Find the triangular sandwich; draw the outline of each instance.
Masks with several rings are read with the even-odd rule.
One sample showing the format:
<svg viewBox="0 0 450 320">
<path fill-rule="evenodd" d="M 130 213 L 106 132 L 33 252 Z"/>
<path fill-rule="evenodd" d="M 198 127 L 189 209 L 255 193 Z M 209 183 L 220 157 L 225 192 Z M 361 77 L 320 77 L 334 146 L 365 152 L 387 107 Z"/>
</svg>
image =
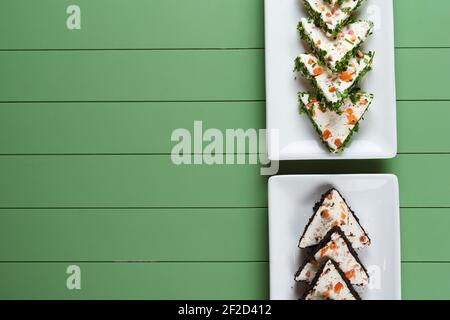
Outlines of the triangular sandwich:
<svg viewBox="0 0 450 320">
<path fill-rule="evenodd" d="M 348 24 L 353 14 L 361 5 L 366 0 L 304 0 L 305 7 L 309 14 L 314 20 L 316 25 L 322 28 L 323 31 L 330 37 L 335 37 L 344 26 Z"/>
<path fill-rule="evenodd" d="M 335 153 L 343 151 L 350 141 L 353 133 L 358 131 L 359 127 L 359 122 L 362 118 L 367 110 L 373 99 L 373 95 L 361 92 L 357 92 L 347 97 L 337 111 L 327 109 L 324 104 L 318 101 L 317 97 L 308 93 L 299 93 L 300 107 L 301 111 L 306 113 L 312 122 L 317 132 L 325 145 L 330 152 Z"/>
<path fill-rule="evenodd" d="M 341 195 L 337 190 L 333 188 L 328 191 L 322 196 L 321 200 L 317 203 L 313 209 L 314 213 L 306 226 L 299 242 L 299 248 L 305 248 L 315 246 L 321 242 L 333 227 L 339 226 L 355 250 L 366 246 L 370 244 L 370 240 L 366 232 L 360 224 L 358 219 Z"/>
<path fill-rule="evenodd" d="M 306 78 L 310 80 L 312 84 L 318 92 L 324 99 L 328 108 L 335 110 L 341 105 L 368 71 L 370 71 L 373 60 L 373 52 L 366 54 L 361 53 L 355 57 L 350 58 L 348 66 L 346 70 L 339 73 L 334 73 L 328 68 L 320 63 L 319 59 L 315 55 L 309 54 L 302 54 L 297 57 L 295 61 L 295 69 L 303 74 Z"/>
<path fill-rule="evenodd" d="M 308 43 L 308 44 L 322 63 L 327 65 L 333 72 L 339 72 L 344 71 L 347 67 L 351 58 L 357 54 L 360 46 L 367 38 L 370 35 L 373 28 L 373 24 L 371 21 L 363 20 L 352 23 L 343 28 L 337 35 L 335 39 L 331 39 L 326 36 L 320 28 L 315 25 L 312 19 L 302 18 L 298 25 L 298 30 L 303 40 Z"/>
<path fill-rule="evenodd" d="M 318 271 L 314 279 L 311 284 L 309 291 L 303 296 L 302 300 L 361 300 L 361 298 L 352 286 L 338 266 L 333 260 L 329 259 L 322 266 Z"/>
<path fill-rule="evenodd" d="M 310 283 L 314 278 L 321 265 L 328 259 L 332 259 L 344 273 L 345 277 L 352 285 L 359 286 L 364 286 L 369 284 L 369 276 L 366 269 L 360 260 L 356 252 L 342 230 L 338 227 L 334 227 L 321 242 L 306 260 L 304 264 L 300 267 L 295 277 L 295 281 L 302 281 Z"/>
</svg>

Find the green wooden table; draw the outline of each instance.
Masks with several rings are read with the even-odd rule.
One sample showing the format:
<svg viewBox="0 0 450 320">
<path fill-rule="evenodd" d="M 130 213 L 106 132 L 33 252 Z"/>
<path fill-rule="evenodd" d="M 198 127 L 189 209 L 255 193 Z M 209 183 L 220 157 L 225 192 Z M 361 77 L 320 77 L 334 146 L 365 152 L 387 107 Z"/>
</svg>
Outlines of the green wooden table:
<svg viewBox="0 0 450 320">
<path fill-rule="evenodd" d="M 265 128 L 263 0 L 1 0 L 0 10 L 0 298 L 165 298 L 193 299 L 204 298 L 263 299 L 268 297 L 267 177 L 260 176 L 258 165 L 207 165 L 175 166 L 170 159 L 172 131 L 177 128 L 192 128 L 194 120 L 203 120 L 205 126 L 216 128 Z M 448 32 L 449 0 L 395 0 L 396 68 L 398 108 L 398 157 L 392 160 L 282 162 L 280 174 L 307 173 L 394 173 L 399 177 L 401 202 L 402 290 L 404 298 L 450 298 L 450 130 L 447 123 L 450 116 L 450 36 Z M 81 30 L 68 30 L 66 8 L 75 3 L 81 8 Z M 78 265 L 81 269 L 81 290 L 69 290 L 66 285 L 68 265 Z"/>
</svg>

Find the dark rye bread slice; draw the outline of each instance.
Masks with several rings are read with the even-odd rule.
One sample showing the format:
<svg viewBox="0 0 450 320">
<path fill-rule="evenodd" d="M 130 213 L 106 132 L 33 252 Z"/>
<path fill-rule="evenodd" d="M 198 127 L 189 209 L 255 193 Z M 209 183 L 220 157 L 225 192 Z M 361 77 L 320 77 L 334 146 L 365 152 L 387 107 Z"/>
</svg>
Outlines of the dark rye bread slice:
<svg viewBox="0 0 450 320">
<path fill-rule="evenodd" d="M 367 233 L 361 225 L 358 218 L 339 191 L 335 188 L 332 188 L 323 194 L 320 201 L 316 203 L 313 209 L 313 214 L 305 227 L 298 246 L 301 248 L 306 248 L 314 246 L 320 243 L 320 242 L 333 227 L 338 226 L 341 228 L 354 249 L 362 248 L 370 244 L 371 241 Z M 316 226 L 313 224 L 319 224 L 320 230 L 313 230 Z M 342 213 L 346 213 L 346 218 L 342 217 Z M 332 203 L 337 201 L 342 202 L 343 203 Z M 336 210 L 338 215 L 341 214 L 341 216 L 336 216 Z M 330 214 L 329 218 L 325 213 Z M 344 208 L 340 208 L 342 204 Z"/>
<path fill-rule="evenodd" d="M 339 300 L 332 298 L 333 292 L 336 293 L 337 283 L 338 282 L 342 284 L 341 290 L 344 289 L 348 289 L 348 297 L 357 300 L 361 300 L 361 298 L 352 285 L 346 278 L 344 273 L 340 269 L 337 263 L 331 259 L 327 259 L 321 266 L 311 284 L 308 289 L 301 298 L 301 300 Z M 325 295 L 325 291 L 319 290 L 318 285 L 321 285 L 320 281 L 324 281 L 325 277 L 330 276 L 328 273 L 336 271 L 339 276 L 336 283 L 332 282 L 330 283 L 330 287 L 328 291 L 329 295 Z M 317 295 L 320 297 L 315 297 L 311 295 Z M 338 299 L 341 300 L 346 300 L 344 299 Z"/>
<path fill-rule="evenodd" d="M 349 241 L 342 230 L 337 226 L 330 230 L 323 240 L 317 245 L 304 261 L 295 275 L 295 280 L 301 282 L 311 282 L 317 273 L 318 266 L 328 259 L 333 259 L 338 265 L 352 285 L 359 286 L 368 285 L 369 277 L 367 270 Z M 338 252 L 333 252 L 333 249 L 329 249 L 329 243 L 335 243 L 333 238 L 343 239 L 344 245 L 342 249 L 346 250 L 350 256 L 340 257 Z M 353 261 L 351 266 L 346 265 L 344 258 Z M 306 272 L 302 273 L 303 269 Z"/>
</svg>

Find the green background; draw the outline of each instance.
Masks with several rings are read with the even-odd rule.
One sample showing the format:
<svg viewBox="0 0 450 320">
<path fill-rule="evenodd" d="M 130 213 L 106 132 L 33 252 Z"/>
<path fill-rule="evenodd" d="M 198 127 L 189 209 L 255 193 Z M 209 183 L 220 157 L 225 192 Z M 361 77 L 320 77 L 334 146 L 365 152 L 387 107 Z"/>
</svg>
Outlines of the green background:
<svg viewBox="0 0 450 320">
<path fill-rule="evenodd" d="M 267 178 L 259 176 L 259 167 L 250 165 L 210 166 L 204 165 L 174 166 L 170 159 L 172 129 L 192 127 L 193 121 L 202 119 L 206 128 L 265 128 L 263 0 L 1 0 L 0 5 L 0 298 L 64 298 L 150 298 L 211 299 L 220 298 L 253 299 L 268 298 Z M 450 186 L 450 130 L 447 123 L 450 116 L 450 36 L 448 32 L 449 0 L 395 0 L 396 67 L 398 108 L 398 155 L 396 159 L 380 161 L 314 161 L 281 163 L 280 173 L 395 173 L 400 182 L 402 261 L 402 291 L 404 299 L 450 298 Z M 66 28 L 66 7 L 78 3 L 82 13 L 82 30 L 70 31 Z M 71 264 L 81 265 L 82 290 L 66 289 L 66 267 Z"/>
</svg>

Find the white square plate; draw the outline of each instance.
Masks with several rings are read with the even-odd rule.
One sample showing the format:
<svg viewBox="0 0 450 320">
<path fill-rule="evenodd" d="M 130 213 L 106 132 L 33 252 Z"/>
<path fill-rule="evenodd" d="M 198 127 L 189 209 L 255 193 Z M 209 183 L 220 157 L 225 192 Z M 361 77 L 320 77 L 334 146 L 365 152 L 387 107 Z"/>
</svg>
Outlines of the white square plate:
<svg viewBox="0 0 450 320">
<path fill-rule="evenodd" d="M 311 91 L 307 81 L 300 75 L 293 72 L 295 57 L 301 53 L 309 51 L 301 39 L 297 31 L 297 25 L 301 17 L 307 17 L 302 0 L 265 0 L 266 96 L 267 104 L 268 153 L 271 160 L 334 159 L 357 159 L 390 158 L 395 157 L 397 151 L 394 41 L 393 6 L 392 0 L 367 0 L 358 11 L 357 17 L 373 21 L 375 25 L 373 33 L 362 47 L 363 51 L 375 51 L 373 68 L 359 84 L 362 89 L 376 96 L 360 125 L 360 131 L 353 136 L 352 140 L 343 153 L 336 155 L 330 154 L 323 146 L 320 139 L 306 115 L 299 115 L 297 92 L 302 91 Z"/>
<path fill-rule="evenodd" d="M 400 231 L 398 182 L 396 176 L 392 175 L 292 175 L 288 176 L 275 176 L 269 179 L 269 227 L 270 269 L 270 299 L 285 300 L 299 299 L 301 294 L 301 285 L 294 281 L 294 276 L 305 256 L 304 250 L 298 248 L 298 241 L 309 219 L 313 213 L 314 204 L 320 200 L 322 194 L 332 187 L 340 191 L 348 204 L 353 210 L 371 239 L 371 245 L 357 251 L 362 262 L 369 271 L 370 283 L 368 287 L 361 295 L 362 299 L 373 300 L 392 300 L 401 299 Z"/>
</svg>

